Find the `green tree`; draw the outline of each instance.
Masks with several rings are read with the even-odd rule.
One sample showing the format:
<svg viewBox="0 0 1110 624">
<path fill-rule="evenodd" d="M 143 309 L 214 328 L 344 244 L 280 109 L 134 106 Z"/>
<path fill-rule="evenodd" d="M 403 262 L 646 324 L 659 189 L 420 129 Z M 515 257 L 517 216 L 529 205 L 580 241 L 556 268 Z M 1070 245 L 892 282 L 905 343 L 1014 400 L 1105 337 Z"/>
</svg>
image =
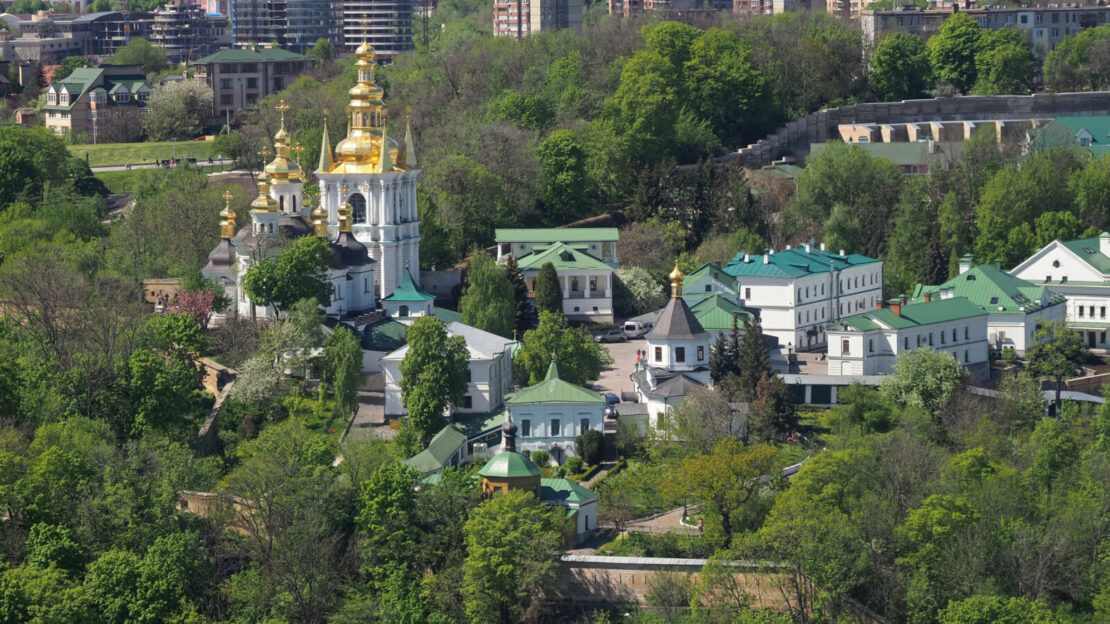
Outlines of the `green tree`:
<svg viewBox="0 0 1110 624">
<path fill-rule="evenodd" d="M 80 546 L 72 539 L 71 532 L 67 526 L 38 523 L 31 527 L 26 544 L 27 554 L 26 561 L 28 565 L 44 569 L 53 566 L 72 574 L 79 572 L 84 562 L 85 556 Z"/>
<path fill-rule="evenodd" d="M 589 184 L 586 168 L 586 153 L 576 134 L 572 130 L 561 129 L 554 131 L 540 143 L 536 150 L 536 158 L 539 164 L 544 186 L 542 196 L 545 221 L 563 223 L 572 221 L 589 216 L 593 206 L 588 202 Z"/>
<path fill-rule="evenodd" d="M 561 508 L 542 504 L 530 491 L 513 490 L 494 497 L 474 509 L 464 527 L 466 550 L 463 591 L 465 610 L 471 621 L 510 623 L 530 619 L 536 615 L 543 604 L 540 598 L 555 591 L 558 585 L 560 561 L 568 522 Z"/>
<path fill-rule="evenodd" d="M 937 611 L 951 600 L 959 597 L 958 576 L 951 574 L 950 566 L 961 556 L 970 557 L 971 553 L 961 554 L 962 537 L 979 519 L 978 513 L 962 498 L 949 495 L 933 495 L 924 500 L 919 507 L 911 512 L 895 532 L 903 544 L 898 562 L 908 569 L 907 605 L 913 622 L 932 622 Z"/>
<path fill-rule="evenodd" d="M 562 302 L 563 292 L 560 279 L 552 263 L 548 262 L 541 266 L 534 283 L 534 295 L 537 312 L 549 312 L 562 314 L 563 310 Z"/>
<path fill-rule="evenodd" d="M 77 583 L 62 569 L 53 567 L 44 569 L 32 566 L 21 566 L 0 571 L 0 624 L 53 623 L 76 624 L 82 622 L 102 621 L 103 615 L 93 608 L 83 587 Z"/>
<path fill-rule="evenodd" d="M 907 185 L 907 189 L 895 210 L 894 223 L 889 242 L 889 249 L 883 273 L 884 285 L 888 292 L 902 293 L 911 292 L 916 284 L 937 284 L 948 280 L 945 253 L 941 240 L 941 227 L 924 190 L 920 187 Z"/>
<path fill-rule="evenodd" d="M 1066 624 L 1071 620 L 1059 618 L 1047 605 L 1040 601 L 1033 601 L 1018 597 L 1009 598 L 993 595 L 977 595 L 972 597 L 952 601 L 937 614 L 937 624 Z"/>
<path fill-rule="evenodd" d="M 357 411 L 359 391 L 364 378 L 362 372 L 362 347 L 357 337 L 347 328 L 339 326 L 328 338 L 324 346 L 323 362 L 325 371 L 324 380 L 331 383 L 335 401 L 334 414 L 346 417 Z"/>
<path fill-rule="evenodd" d="M 976 66 L 977 80 L 972 91 L 978 95 L 1000 95 L 1028 93 L 1033 76 L 1033 55 L 1023 42 L 988 47 L 976 55 Z"/>
<path fill-rule="evenodd" d="M 388 577 L 391 572 L 398 571 L 408 574 L 415 571 L 410 568 L 418 534 L 415 528 L 419 523 L 417 508 L 417 492 L 421 477 L 414 469 L 399 463 L 387 463 L 378 468 L 362 486 L 359 499 L 359 510 L 356 523 L 362 535 L 361 546 L 363 562 L 362 571 L 374 582 Z"/>
<path fill-rule="evenodd" d="M 163 48 L 154 45 L 145 39 L 136 37 L 130 39 L 127 44 L 117 50 L 108 60 L 109 64 L 122 65 L 141 65 L 143 73 L 149 76 L 161 71 L 168 66 L 168 54 Z"/>
<path fill-rule="evenodd" d="M 466 285 L 464 293 L 459 302 L 459 309 L 463 323 L 507 338 L 512 336 L 517 319 L 517 305 L 513 288 L 504 269 L 500 266 L 485 251 L 479 251 L 471 255 L 469 269 L 466 276 Z"/>
<path fill-rule="evenodd" d="M 643 268 L 636 266 L 629 266 L 618 269 L 613 276 L 613 284 L 614 306 L 619 309 L 618 315 L 626 316 L 634 316 L 658 310 L 666 303 L 667 297 L 662 284 Z"/>
<path fill-rule="evenodd" d="M 553 354 L 559 364 L 561 378 L 570 383 L 583 386 L 598 378 L 601 372 L 611 361 L 606 349 L 593 341 L 590 335 L 578 329 L 571 327 L 562 314 L 543 311 L 539 316 L 538 327 L 525 333 L 522 346 L 514 359 L 514 375 L 520 375 L 523 385 L 534 385 L 543 379 L 549 367 Z"/>
<path fill-rule="evenodd" d="M 708 122 L 713 134 L 727 145 L 734 145 L 752 134 L 750 126 L 758 108 L 766 105 L 764 97 L 764 77 L 752 66 L 752 48 L 731 33 L 715 28 L 710 28 L 702 33 L 689 47 L 689 59 L 684 65 L 685 91 L 688 95 L 687 104 L 696 117 Z"/>
<path fill-rule="evenodd" d="M 576 437 L 575 446 L 577 455 L 590 466 L 598 465 L 603 458 L 604 448 L 604 436 L 601 431 L 595 429 L 591 429 Z"/>
<path fill-rule="evenodd" d="M 756 391 L 760 381 L 765 376 L 773 374 L 771 366 L 769 350 L 764 341 L 761 324 L 752 318 L 745 317 L 743 323 L 743 332 L 736 350 L 736 364 L 738 383 L 738 390 L 743 398 L 750 400 L 756 396 Z"/>
<path fill-rule="evenodd" d="M 461 336 L 449 336 L 443 324 L 436 317 L 426 316 L 420 318 L 409 327 L 406 335 L 408 349 L 400 365 L 402 401 L 408 413 L 408 420 L 415 429 L 424 445 L 445 425 L 444 417 L 449 406 L 461 403 L 467 390 L 468 353 L 465 341 Z"/>
<path fill-rule="evenodd" d="M 929 53 L 922 38 L 914 34 L 904 33 L 892 33 L 885 36 L 880 40 L 871 56 L 869 80 L 870 89 L 877 98 L 883 101 L 898 101 L 920 97 L 932 86 Z"/>
<path fill-rule="evenodd" d="M 1055 408 L 1059 415 L 1061 386 L 1064 379 L 1075 374 L 1076 369 L 1087 357 L 1088 351 L 1079 332 L 1067 327 L 1064 321 L 1050 321 L 1040 325 L 1034 333 L 1033 344 L 1028 347 L 1026 354 L 1029 370 L 1039 376 L 1052 378 L 1056 381 Z"/>
<path fill-rule="evenodd" d="M 155 87 L 146 105 L 149 111 L 142 121 L 143 128 L 148 138 L 155 141 L 182 140 L 189 140 L 198 136 L 201 132 L 204 120 L 211 111 L 213 96 L 213 90 L 202 82 L 190 80 L 172 81 Z"/>
<path fill-rule="evenodd" d="M 60 83 L 71 74 L 75 69 L 82 68 L 87 68 L 93 66 L 92 63 L 82 56 L 70 56 L 63 59 L 59 66 L 55 69 L 52 78 L 54 82 Z"/>
<path fill-rule="evenodd" d="M 977 80 L 976 56 L 980 49 L 980 40 L 982 36 L 982 29 L 978 21 L 966 13 L 959 12 L 945 19 L 938 34 L 929 39 L 927 46 L 934 75 L 938 80 L 949 83 L 963 92 L 968 92 Z"/>
<path fill-rule="evenodd" d="M 0 210 L 15 201 L 22 201 L 35 204 L 41 202 L 47 190 L 66 181 L 67 165 L 71 158 L 63 142 L 44 128 L 27 128 L 20 126 L 0 127 Z"/>
<path fill-rule="evenodd" d="M 893 374 L 882 384 L 882 389 L 886 396 L 897 404 L 919 407 L 924 409 L 931 414 L 935 414 L 962 386 L 966 373 L 964 368 L 951 354 L 936 351 L 926 346 L 899 355 L 895 363 Z"/>
<path fill-rule="evenodd" d="M 1110 58 L 1106 54 L 1110 39 L 1110 26 L 1101 26 L 1084 29 L 1075 36 L 1067 37 L 1062 41 L 1047 55 L 1043 69 L 1046 85 L 1053 90 L 1064 92 L 1086 89 L 1101 89 L 1110 83 Z"/>
<path fill-rule="evenodd" d="M 764 374 L 757 384 L 751 406 L 751 410 L 756 419 L 757 424 L 755 428 L 759 438 L 766 440 L 784 440 L 797 430 L 798 422 L 796 409 L 789 388 L 778 374 Z"/>
<path fill-rule="evenodd" d="M 335 56 L 334 48 L 328 40 L 324 38 L 319 38 L 312 47 L 306 53 L 306 55 L 316 59 L 317 63 L 324 64 L 332 61 Z"/>
<path fill-rule="evenodd" d="M 508 254 L 505 265 L 505 274 L 513 289 L 513 293 L 516 306 L 515 327 L 520 336 L 531 327 L 531 302 L 528 296 L 528 289 L 514 255 Z"/>
<path fill-rule="evenodd" d="M 333 261 L 327 242 L 321 238 L 306 236 L 297 239 L 292 246 L 281 251 L 276 258 L 266 258 L 252 265 L 244 274 L 244 290 L 252 302 L 257 305 L 272 306 L 279 311 L 303 299 L 314 299 L 319 305 L 328 306 L 333 286 L 322 278 Z"/>
</svg>

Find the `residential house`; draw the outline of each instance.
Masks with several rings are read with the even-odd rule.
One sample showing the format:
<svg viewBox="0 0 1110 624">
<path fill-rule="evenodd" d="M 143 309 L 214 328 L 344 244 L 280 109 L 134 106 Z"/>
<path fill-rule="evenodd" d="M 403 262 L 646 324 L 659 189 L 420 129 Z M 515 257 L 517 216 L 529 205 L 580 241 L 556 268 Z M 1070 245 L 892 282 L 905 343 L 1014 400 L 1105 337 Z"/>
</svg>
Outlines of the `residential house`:
<svg viewBox="0 0 1110 624">
<path fill-rule="evenodd" d="M 1107 317 L 1107 309 L 1110 305 L 1110 233 L 1104 232 L 1097 237 L 1066 241 L 1054 240 L 1009 272 L 1013 276 L 1035 284 L 1044 286 L 1066 297 L 1066 321 L 1068 326 L 1080 332 L 1089 348 L 1104 350 L 1108 348 L 1107 337 L 1110 321 Z"/>
<path fill-rule="evenodd" d="M 495 230 L 495 240 L 497 244 L 497 260 L 502 261 L 506 254 L 511 254 L 519 261 L 527 255 L 546 250 L 557 243 L 565 243 L 583 251 L 605 263 L 615 270 L 619 267 L 616 244 L 619 239 L 619 232 L 617 228 L 606 227 L 604 228 L 533 228 L 499 229 Z"/>
<path fill-rule="evenodd" d="M 489 413 L 499 410 L 504 403 L 505 397 L 512 389 L 512 354 L 517 342 L 458 322 L 450 322 L 444 326 L 449 336 L 462 336 L 466 342 L 468 354 L 468 372 L 467 391 L 462 403 L 450 407 L 451 414 L 476 414 Z M 381 358 L 385 396 L 385 416 L 398 417 L 405 415 L 400 385 L 401 375 L 400 366 L 410 346 L 406 345 Z"/>
<path fill-rule="evenodd" d="M 258 45 L 248 49 L 231 49 L 223 50 L 197 60 L 192 66 L 198 81 L 205 82 L 213 91 L 214 96 L 212 111 L 207 123 L 211 125 L 222 123 L 246 110 L 254 110 L 261 99 L 285 89 L 301 75 L 312 71 L 314 60 L 309 57 L 279 48 Z"/>
<path fill-rule="evenodd" d="M 51 84 L 46 93 L 46 104 L 42 107 L 46 127 L 58 134 L 83 134 L 93 143 L 129 141 L 137 139 L 140 121 L 146 112 L 145 104 L 151 93 L 151 88 L 138 65 L 103 65 L 98 68 L 78 68 L 60 82 Z"/>
<path fill-rule="evenodd" d="M 819 349 L 826 346 L 825 328 L 831 323 L 845 317 L 872 310 L 881 299 L 883 262 L 860 254 L 832 253 L 825 250 L 825 245 L 805 245 L 777 252 L 770 250 L 761 255 L 738 253 L 723 270 L 737 279 L 743 308 L 758 314 L 764 335 L 777 338 L 780 347 L 802 351 Z"/>
<path fill-rule="evenodd" d="M 508 396 L 506 400 L 511 420 L 519 424 L 520 448 L 530 451 L 541 450 L 547 451 L 556 463 L 561 464 L 569 457 L 576 455 L 575 438 L 591 429 L 604 432 L 604 413 L 607 403 L 602 395 L 561 379 L 557 362 L 553 359 L 543 380 L 537 384 L 523 389 Z"/>
<path fill-rule="evenodd" d="M 988 337 L 992 351 L 996 353 L 1007 347 L 1013 348 L 1019 354 L 1023 354 L 1032 342 L 1035 330 L 1042 323 L 1057 320 L 1064 320 L 1066 316 L 1066 300 L 1064 296 L 1047 288 L 1013 276 L 992 265 L 980 265 L 970 269 L 970 256 L 966 256 L 961 269 L 961 274 L 938 286 L 916 285 L 912 299 L 913 303 L 954 297 L 967 299 L 988 313 Z"/>
<path fill-rule="evenodd" d="M 536 279 L 542 266 L 549 262 L 554 266 L 562 287 L 564 315 L 569 319 L 598 322 L 613 322 L 612 293 L 613 269 L 611 265 L 588 253 L 585 246 L 557 242 L 545 248 L 536 250 L 518 259 L 518 266 L 528 288 L 530 298 L 534 296 Z"/>
<path fill-rule="evenodd" d="M 865 376 L 891 374 L 898 355 L 925 347 L 950 354 L 968 370 L 983 379 L 990 378 L 989 347 L 987 336 L 987 312 L 966 298 L 938 299 L 905 305 L 899 300 L 889 305 L 843 319 L 826 327 L 830 345 L 827 358 L 829 375 Z"/>
</svg>

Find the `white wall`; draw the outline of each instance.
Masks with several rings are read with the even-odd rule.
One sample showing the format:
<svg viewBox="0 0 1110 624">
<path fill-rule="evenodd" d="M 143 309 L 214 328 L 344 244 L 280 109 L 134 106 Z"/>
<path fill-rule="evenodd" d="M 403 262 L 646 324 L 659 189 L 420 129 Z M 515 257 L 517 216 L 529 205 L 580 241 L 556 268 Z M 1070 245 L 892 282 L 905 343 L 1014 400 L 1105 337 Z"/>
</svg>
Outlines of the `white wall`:
<svg viewBox="0 0 1110 624">
<path fill-rule="evenodd" d="M 675 371 L 688 371 L 700 366 L 707 366 L 710 348 L 709 337 L 701 340 L 647 340 L 648 362 L 649 366 Z M 676 354 L 678 349 L 682 349 L 684 354 L 684 362 L 678 362 Z"/>
<path fill-rule="evenodd" d="M 517 450 L 541 450 L 550 451 L 553 446 L 557 445 L 566 452 L 561 459 L 577 454 L 574 448 L 575 438 L 590 429 L 604 431 L 603 412 L 605 405 L 601 403 L 594 404 L 538 404 L 510 405 L 509 409 L 512 419 L 518 426 Z M 552 430 L 553 420 L 558 420 L 559 431 Z M 582 418 L 587 420 L 587 426 L 583 429 Z M 529 435 L 525 435 L 526 426 Z"/>
<path fill-rule="evenodd" d="M 929 347 L 949 354 L 966 367 L 973 367 L 989 362 L 987 335 L 987 315 L 976 317 L 920 326 L 903 330 L 885 329 L 862 332 L 852 329 L 830 329 L 828 333 L 829 339 L 828 366 L 830 375 L 876 375 L 892 373 L 897 355 L 923 347 Z M 844 341 L 848 341 L 848 353 L 843 352 Z"/>
</svg>

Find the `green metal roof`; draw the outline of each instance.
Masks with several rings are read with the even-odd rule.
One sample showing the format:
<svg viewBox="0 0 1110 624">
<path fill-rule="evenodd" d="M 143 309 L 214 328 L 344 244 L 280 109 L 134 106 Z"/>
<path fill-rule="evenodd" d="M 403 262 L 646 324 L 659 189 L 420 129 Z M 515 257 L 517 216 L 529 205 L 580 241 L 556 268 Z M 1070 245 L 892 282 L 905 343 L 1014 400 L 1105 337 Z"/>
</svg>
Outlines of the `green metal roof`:
<svg viewBox="0 0 1110 624">
<path fill-rule="evenodd" d="M 614 228 L 521 228 L 495 229 L 495 241 L 499 243 L 531 243 L 574 242 L 617 241 L 619 237 L 619 229 Z"/>
<path fill-rule="evenodd" d="M 364 329 L 361 341 L 362 348 L 367 350 L 391 352 L 405 345 L 407 326 L 391 318 L 387 317 L 371 325 L 367 325 Z"/>
<path fill-rule="evenodd" d="M 551 403 L 556 404 L 580 404 L 605 403 L 605 399 L 600 394 L 570 383 L 560 378 L 557 363 L 553 360 L 550 364 L 544 380 L 537 384 L 506 396 L 506 403 L 511 406 L 516 405 Z"/>
<path fill-rule="evenodd" d="M 858 254 L 847 254 L 843 256 L 823 250 L 811 245 L 809 252 L 803 247 L 784 250 L 767 255 L 767 263 L 764 263 L 764 254 L 749 253 L 748 262 L 744 261 L 745 253 L 740 251 L 723 270 L 734 277 L 762 277 L 789 278 L 830 272 L 834 270 L 841 270 L 851 267 L 880 262 L 879 260 Z"/>
<path fill-rule="evenodd" d="M 534 464 L 528 457 L 516 452 L 502 452 L 489 460 L 477 474 L 484 477 L 504 478 L 537 476 L 542 473 L 541 469 Z"/>
<path fill-rule="evenodd" d="M 685 283 L 689 284 L 707 275 L 711 276 L 712 278 L 729 284 L 735 289 L 737 281 L 735 277 L 728 274 L 720 267 L 713 262 L 708 262 L 685 276 Z"/>
<path fill-rule="evenodd" d="M 869 331 L 881 329 L 885 326 L 895 329 L 904 329 L 986 315 L 988 313 L 965 298 L 955 297 L 947 299 L 903 305 L 900 314 L 896 314 L 889 307 L 844 318 L 827 326 L 832 331 L 843 325 L 848 325 L 860 331 Z"/>
<path fill-rule="evenodd" d="M 597 494 L 567 478 L 541 478 L 541 501 L 558 501 L 562 503 L 580 503 L 597 499 Z"/>
<path fill-rule="evenodd" d="M 752 314 L 719 293 L 708 294 L 703 300 L 689 308 L 705 331 L 731 331 L 734 318 L 738 325 L 742 325 L 744 317 L 753 317 Z"/>
<path fill-rule="evenodd" d="M 899 166 L 924 166 L 937 157 L 929 151 L 929 143 L 925 141 L 908 142 L 903 141 L 899 142 L 869 142 L 851 143 L 863 149 L 872 157 L 885 159 Z M 828 147 L 831 143 L 811 143 L 810 148 L 811 156 L 819 153 Z M 950 155 L 955 144 L 947 141 L 944 145 L 946 154 Z"/>
<path fill-rule="evenodd" d="M 1110 115 L 1091 115 L 1089 116 L 1066 116 L 1058 117 L 1032 133 L 1032 142 L 1039 147 L 1044 147 L 1068 145 L 1078 145 L 1078 135 L 1085 130 L 1092 135 L 1091 144 L 1082 147 L 1097 155 L 1110 153 Z"/>
<path fill-rule="evenodd" d="M 445 308 L 439 307 L 438 306 L 433 308 L 433 315 L 438 319 L 445 324 L 453 322 L 461 322 L 461 315 L 459 312 Z"/>
<path fill-rule="evenodd" d="M 571 270 L 612 270 L 610 266 L 584 251 L 570 246 L 562 242 L 557 242 L 542 252 L 535 252 L 518 259 L 519 270 L 538 270 L 546 263 L 551 261 L 556 271 Z"/>
<path fill-rule="evenodd" d="M 427 448 L 402 463 L 417 469 L 422 475 L 441 470 L 452 456 L 467 442 L 467 436 L 453 425 L 447 425 L 432 438 Z"/>
<path fill-rule="evenodd" d="M 453 416 L 454 421 L 453 425 L 464 433 L 468 439 L 473 439 L 482 434 L 498 429 L 508 421 L 508 411 L 503 408 L 496 412 L 490 413 L 473 413 L 457 414 Z"/>
<path fill-rule="evenodd" d="M 1100 252 L 1100 237 L 1109 235 L 1104 233 L 1098 237 L 1080 239 L 1062 242 L 1065 247 L 1074 253 L 1098 272 L 1104 274 L 1110 274 L 1110 258 Z"/>
<path fill-rule="evenodd" d="M 1035 284 L 1013 276 L 992 265 L 984 264 L 974 267 L 940 285 L 933 286 L 917 285 L 913 294 L 913 303 L 922 301 L 925 294 L 937 295 L 941 291 L 952 290 L 953 296 L 965 298 L 992 314 L 1010 314 L 1023 315 L 1033 313 L 1047 307 L 1065 302 L 1065 297 L 1047 290 L 1044 286 Z"/>
<path fill-rule="evenodd" d="M 423 291 L 415 285 L 409 270 L 405 270 L 400 284 L 384 301 L 422 302 L 435 299 L 435 296 Z"/>
<path fill-rule="evenodd" d="M 255 50 L 249 49 L 229 49 L 220 51 L 195 61 L 193 65 L 202 65 L 214 63 L 259 62 L 302 61 L 313 60 L 309 57 L 279 48 L 260 48 Z"/>
</svg>

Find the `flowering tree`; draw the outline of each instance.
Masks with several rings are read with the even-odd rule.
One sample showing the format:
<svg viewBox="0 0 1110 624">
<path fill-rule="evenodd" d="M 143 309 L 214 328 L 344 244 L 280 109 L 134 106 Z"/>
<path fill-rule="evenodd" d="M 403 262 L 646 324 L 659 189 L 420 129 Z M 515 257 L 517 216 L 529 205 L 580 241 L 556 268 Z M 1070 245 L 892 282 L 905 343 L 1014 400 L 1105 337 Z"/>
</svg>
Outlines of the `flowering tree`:
<svg viewBox="0 0 1110 624">
<path fill-rule="evenodd" d="M 206 329 L 213 311 L 215 296 L 213 291 L 205 289 L 194 289 L 178 293 L 171 303 L 168 309 L 171 312 L 181 312 L 189 314 L 194 318 L 201 329 Z"/>
</svg>

